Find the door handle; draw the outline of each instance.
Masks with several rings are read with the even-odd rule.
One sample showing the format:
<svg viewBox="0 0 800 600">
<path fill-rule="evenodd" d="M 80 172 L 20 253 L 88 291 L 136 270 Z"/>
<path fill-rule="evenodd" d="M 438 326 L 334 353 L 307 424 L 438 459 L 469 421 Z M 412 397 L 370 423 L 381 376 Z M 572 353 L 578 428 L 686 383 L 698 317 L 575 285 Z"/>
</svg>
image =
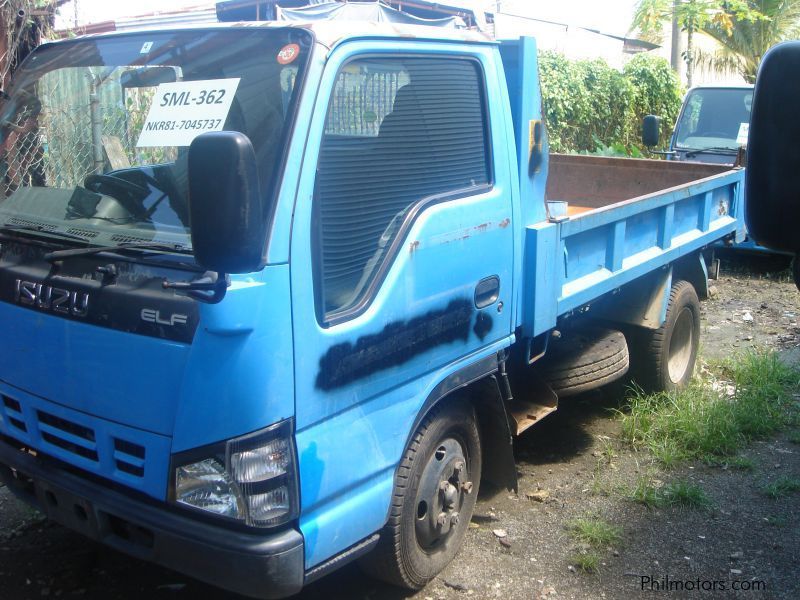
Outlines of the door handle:
<svg viewBox="0 0 800 600">
<path fill-rule="evenodd" d="M 474 301 L 476 308 L 481 309 L 489 306 L 495 303 L 499 297 L 500 283 L 500 278 L 496 275 L 492 275 L 479 281 L 475 288 L 474 297 Z"/>
</svg>

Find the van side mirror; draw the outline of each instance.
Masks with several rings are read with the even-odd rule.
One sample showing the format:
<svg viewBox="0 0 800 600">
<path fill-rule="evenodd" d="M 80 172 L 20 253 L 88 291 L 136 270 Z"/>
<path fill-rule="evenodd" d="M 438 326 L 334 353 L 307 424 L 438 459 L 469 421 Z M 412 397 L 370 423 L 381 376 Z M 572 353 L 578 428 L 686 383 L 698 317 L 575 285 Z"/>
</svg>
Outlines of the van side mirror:
<svg viewBox="0 0 800 600">
<path fill-rule="evenodd" d="M 246 273 L 260 270 L 266 265 L 266 244 L 269 210 L 261 193 L 254 149 L 248 137 L 240 132 L 231 131 L 206 132 L 194 139 L 189 147 L 188 166 L 189 190 L 189 212 L 193 250 L 197 261 L 205 268 L 220 273 Z"/>
<path fill-rule="evenodd" d="M 659 144 L 660 132 L 660 119 L 654 115 L 648 115 L 643 118 L 642 129 L 642 139 L 643 145 L 649 148 L 655 147 Z"/>
</svg>

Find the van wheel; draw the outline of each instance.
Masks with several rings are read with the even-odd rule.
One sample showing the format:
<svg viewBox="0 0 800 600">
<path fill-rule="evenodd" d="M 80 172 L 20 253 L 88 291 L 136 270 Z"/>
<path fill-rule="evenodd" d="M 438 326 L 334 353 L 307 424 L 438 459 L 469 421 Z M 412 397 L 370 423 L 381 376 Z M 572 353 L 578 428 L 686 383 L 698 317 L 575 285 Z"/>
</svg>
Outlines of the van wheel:
<svg viewBox="0 0 800 600">
<path fill-rule="evenodd" d="M 685 281 L 678 281 L 673 285 L 670 294 L 665 321 L 658 330 L 639 328 L 631 334 L 633 348 L 632 352 L 634 381 L 649 393 L 681 389 L 687 386 L 691 379 L 696 361 L 700 335 L 700 305 L 695 289 L 691 284 Z"/>
<path fill-rule="evenodd" d="M 796 254 L 793 259 L 791 265 L 793 277 L 796 286 L 800 291 L 800 254 Z"/>
<path fill-rule="evenodd" d="M 473 408 L 469 404 L 450 401 L 445 405 L 435 407 L 419 426 L 398 468 L 388 522 L 382 531 L 377 547 L 361 561 L 361 566 L 369 575 L 394 585 L 415 590 L 421 589 L 445 568 L 457 553 L 464 539 L 474 510 L 481 474 L 481 446 Z"/>
</svg>

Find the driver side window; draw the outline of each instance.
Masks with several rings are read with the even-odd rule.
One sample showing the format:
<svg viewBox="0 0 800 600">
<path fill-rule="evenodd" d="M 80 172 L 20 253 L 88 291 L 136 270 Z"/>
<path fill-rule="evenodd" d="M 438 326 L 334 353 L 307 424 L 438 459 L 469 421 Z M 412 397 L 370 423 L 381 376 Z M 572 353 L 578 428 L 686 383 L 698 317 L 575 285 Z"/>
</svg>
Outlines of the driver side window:
<svg viewBox="0 0 800 600">
<path fill-rule="evenodd" d="M 317 268 L 322 316 L 328 323 L 362 304 L 392 258 L 392 248 L 404 221 L 419 203 L 456 197 L 491 182 L 488 157 L 486 114 L 481 71 L 476 61 L 463 58 L 384 57 L 359 59 L 346 64 L 338 75 L 329 104 L 327 120 L 320 149 L 315 196 L 315 232 L 318 243 Z"/>
</svg>

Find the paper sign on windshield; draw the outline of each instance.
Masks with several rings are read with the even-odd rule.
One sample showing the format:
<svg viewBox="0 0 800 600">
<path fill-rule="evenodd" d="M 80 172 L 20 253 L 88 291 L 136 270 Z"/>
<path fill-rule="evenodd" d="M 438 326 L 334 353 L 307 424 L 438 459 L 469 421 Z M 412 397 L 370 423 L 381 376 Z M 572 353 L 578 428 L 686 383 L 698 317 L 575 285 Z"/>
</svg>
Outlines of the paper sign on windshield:
<svg viewBox="0 0 800 600">
<path fill-rule="evenodd" d="M 232 101 L 239 83 L 239 78 L 163 83 L 158 86 L 137 143 L 137 147 L 168 146 L 189 146 L 194 138 L 202 133 L 222 130 L 231 107 Z"/>
<path fill-rule="evenodd" d="M 736 143 L 740 145 L 746 145 L 748 141 L 749 127 L 749 123 L 741 123 L 737 136 Z"/>
</svg>

